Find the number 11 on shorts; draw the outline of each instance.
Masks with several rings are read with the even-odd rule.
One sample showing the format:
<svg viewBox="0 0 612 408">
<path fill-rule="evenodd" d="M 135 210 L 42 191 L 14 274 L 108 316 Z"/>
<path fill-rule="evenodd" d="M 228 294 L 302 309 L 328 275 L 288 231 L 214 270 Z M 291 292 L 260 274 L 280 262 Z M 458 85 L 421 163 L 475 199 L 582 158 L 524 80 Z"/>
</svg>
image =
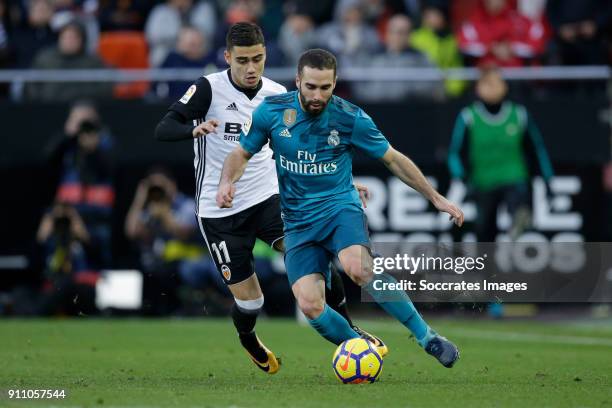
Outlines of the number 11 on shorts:
<svg viewBox="0 0 612 408">
<path fill-rule="evenodd" d="M 217 247 L 217 243 L 212 243 L 211 247 L 217 258 L 219 264 L 229 263 L 231 262 L 228 251 L 227 246 L 225 241 L 221 241 Z M 224 262 L 223 257 L 225 257 L 225 261 Z"/>
</svg>

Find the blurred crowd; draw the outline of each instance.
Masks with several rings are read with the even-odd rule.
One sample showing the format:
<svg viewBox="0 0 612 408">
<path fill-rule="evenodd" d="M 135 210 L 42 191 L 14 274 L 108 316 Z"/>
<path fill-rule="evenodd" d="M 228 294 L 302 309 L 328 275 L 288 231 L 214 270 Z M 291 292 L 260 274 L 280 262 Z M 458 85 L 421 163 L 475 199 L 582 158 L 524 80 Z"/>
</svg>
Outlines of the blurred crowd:
<svg viewBox="0 0 612 408">
<path fill-rule="evenodd" d="M 611 34 L 612 1 L 606 0 L 221 0 L 0 0 L 0 68 L 62 69 L 115 67 L 134 68 L 222 68 L 226 66 L 222 54 L 227 26 L 239 21 L 252 21 L 261 25 L 266 36 L 267 66 L 294 66 L 301 52 L 308 48 L 319 47 L 335 52 L 343 66 L 384 67 L 452 67 L 494 65 L 505 67 L 541 65 L 589 65 L 608 64 L 612 61 Z M 36 101 L 73 100 L 77 97 L 105 98 L 110 96 L 132 98 L 147 96 L 172 99 L 184 92 L 184 83 L 136 83 L 113 86 L 102 83 L 34 83 L 19 91 L 23 98 Z M 399 83 L 388 86 L 371 81 L 365 86 L 354 87 L 356 93 L 370 100 L 402 98 L 411 95 L 455 96 L 461 94 L 466 85 L 459 80 L 442 83 Z"/>
</svg>

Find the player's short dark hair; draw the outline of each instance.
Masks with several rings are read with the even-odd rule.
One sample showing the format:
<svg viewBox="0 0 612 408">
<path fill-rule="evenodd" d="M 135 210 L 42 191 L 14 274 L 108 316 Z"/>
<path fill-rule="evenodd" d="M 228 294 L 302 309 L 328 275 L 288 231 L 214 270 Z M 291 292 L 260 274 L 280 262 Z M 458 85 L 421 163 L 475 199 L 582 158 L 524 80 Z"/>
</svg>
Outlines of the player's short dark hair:
<svg viewBox="0 0 612 408">
<path fill-rule="evenodd" d="M 232 25 L 229 29 L 226 36 L 226 47 L 229 52 L 234 46 L 244 46 L 246 47 L 260 44 L 265 45 L 264 35 L 260 27 L 254 23 L 246 22 L 240 22 Z"/>
<path fill-rule="evenodd" d="M 337 66 L 337 62 L 335 56 L 331 52 L 321 49 L 310 49 L 301 54 L 298 63 L 298 73 L 301 77 L 304 66 L 307 67 L 315 68 L 320 70 L 333 69 L 334 77 L 336 76 Z"/>
</svg>

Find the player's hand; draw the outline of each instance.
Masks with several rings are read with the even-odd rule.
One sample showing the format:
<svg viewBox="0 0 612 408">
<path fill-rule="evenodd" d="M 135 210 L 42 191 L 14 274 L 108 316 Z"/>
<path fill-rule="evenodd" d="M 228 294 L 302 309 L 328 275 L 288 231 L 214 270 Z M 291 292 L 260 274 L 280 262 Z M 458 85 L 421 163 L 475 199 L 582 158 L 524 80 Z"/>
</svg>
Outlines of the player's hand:
<svg viewBox="0 0 612 408">
<path fill-rule="evenodd" d="M 216 129 L 219 125 L 219 121 L 215 119 L 211 119 L 204 122 L 195 127 L 192 131 L 193 138 L 196 138 L 201 136 L 205 136 L 210 133 L 216 133 Z"/>
<path fill-rule="evenodd" d="M 370 198 L 370 193 L 367 187 L 364 185 L 358 183 L 354 183 L 354 185 L 358 192 L 363 206 L 365 208 L 367 208 L 367 202 Z"/>
<path fill-rule="evenodd" d="M 448 213 L 450 215 L 449 220 L 452 220 L 458 227 L 462 226 L 464 219 L 464 215 L 461 209 L 456 205 L 441 195 L 440 198 L 436 200 L 433 204 L 439 211 Z"/>
<path fill-rule="evenodd" d="M 217 204 L 219 208 L 231 208 L 233 205 L 233 200 L 235 193 L 235 188 L 234 184 L 228 183 L 223 183 L 219 185 L 216 200 Z"/>
</svg>

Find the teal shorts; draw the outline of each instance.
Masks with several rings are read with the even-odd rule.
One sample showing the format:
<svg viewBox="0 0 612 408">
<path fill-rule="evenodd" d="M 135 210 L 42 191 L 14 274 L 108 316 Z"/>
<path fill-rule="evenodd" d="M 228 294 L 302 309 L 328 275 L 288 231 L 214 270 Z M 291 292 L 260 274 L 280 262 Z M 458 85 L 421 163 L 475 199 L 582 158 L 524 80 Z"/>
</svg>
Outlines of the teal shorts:
<svg viewBox="0 0 612 408">
<path fill-rule="evenodd" d="M 309 226 L 302 230 L 287 232 L 284 239 L 285 247 L 285 264 L 290 285 L 292 285 L 302 277 L 310 274 L 319 273 L 324 276 L 328 287 L 331 277 L 329 263 L 336 257 L 341 250 L 353 245 L 361 245 L 370 248 L 370 243 L 367 226 L 367 220 L 363 211 L 352 208 L 342 210 L 329 219 Z"/>
</svg>

